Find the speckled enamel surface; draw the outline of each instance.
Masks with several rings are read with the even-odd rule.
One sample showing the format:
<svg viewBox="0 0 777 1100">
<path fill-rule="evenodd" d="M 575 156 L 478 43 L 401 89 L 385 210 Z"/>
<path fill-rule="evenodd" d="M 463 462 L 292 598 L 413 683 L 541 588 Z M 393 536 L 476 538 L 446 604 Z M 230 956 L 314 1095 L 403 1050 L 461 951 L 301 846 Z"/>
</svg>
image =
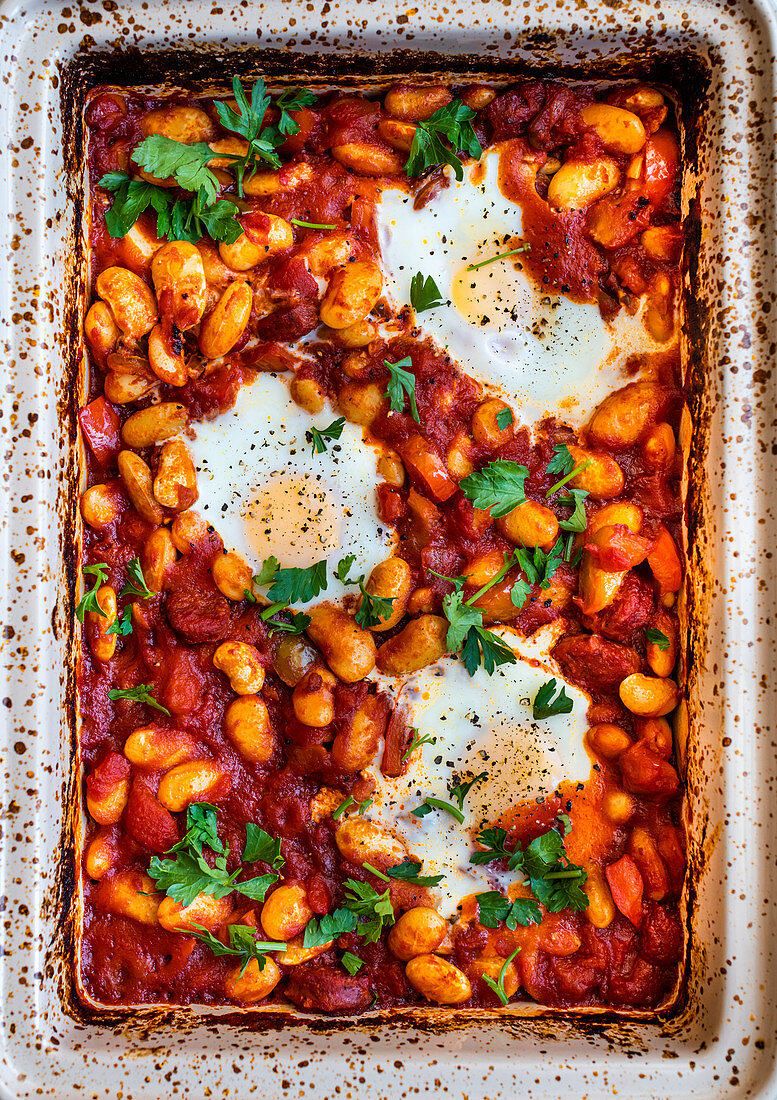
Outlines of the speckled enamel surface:
<svg viewBox="0 0 777 1100">
<path fill-rule="evenodd" d="M 6 270 L 0 289 L 4 375 L 0 421 L 5 461 L 1 485 L 2 651 L 7 680 L 0 709 L 0 904 L 3 954 L 0 960 L 0 1098 L 310 1097 L 371 1099 L 437 1095 L 454 1098 L 555 1097 L 733 1098 L 777 1096 L 774 955 L 777 909 L 775 674 L 775 400 L 772 364 L 775 346 L 775 13 L 767 3 L 632 3 L 456 2 L 407 7 L 385 0 L 211 4 L 195 0 L 0 3 L 0 52 L 3 64 L 0 219 Z M 88 1019 L 73 1007 L 70 981 L 72 868 L 69 863 L 72 688 L 69 587 L 72 580 L 75 435 L 78 275 L 74 238 L 81 180 L 65 167 L 72 119 L 62 119 L 62 72 L 76 56 L 88 58 L 115 51 L 181 49 L 212 78 L 214 53 L 243 47 L 288 51 L 290 72 L 356 73 L 359 52 L 379 55 L 374 67 L 389 73 L 454 68 L 512 71 L 549 64 L 593 76 L 647 72 L 666 79 L 709 66 L 709 90 L 701 99 L 697 155 L 689 138 L 685 200 L 700 229 L 689 265 L 688 364 L 695 429 L 691 450 L 690 726 L 688 776 L 692 874 L 688 995 L 682 1008 L 663 1022 L 545 1014 L 533 1019 L 428 1012 L 393 1021 L 284 1021 L 261 1014 L 136 1013 Z M 191 84 L 185 57 L 172 78 Z M 127 68 L 146 71 L 130 53 Z"/>
</svg>

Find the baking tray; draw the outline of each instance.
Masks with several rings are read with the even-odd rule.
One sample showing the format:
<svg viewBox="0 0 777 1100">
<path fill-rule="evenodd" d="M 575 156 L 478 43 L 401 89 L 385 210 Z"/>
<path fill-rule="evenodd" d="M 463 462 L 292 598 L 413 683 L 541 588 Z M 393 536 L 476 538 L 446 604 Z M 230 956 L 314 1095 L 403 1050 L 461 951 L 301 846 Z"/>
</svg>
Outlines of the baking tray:
<svg viewBox="0 0 777 1100">
<path fill-rule="evenodd" d="M 425 4 L 413 9 L 382 1 L 252 3 L 222 8 L 214 3 L 33 3 L 0 5 L 0 42 L 5 61 L 0 160 L 7 186 L 0 199 L 0 230 L 9 269 L 0 289 L 5 375 L 0 424 L 4 439 L 2 591 L 5 607 L 2 647 L 9 680 L 3 701 L 0 886 L 4 941 L 0 970 L 0 1097 L 109 1097 L 395 1097 L 443 1093 L 452 1097 L 662 1097 L 777 1096 L 773 978 L 775 935 L 775 679 L 773 381 L 770 367 L 775 345 L 774 10 L 765 4 L 689 5 L 605 2 L 594 5 Z M 169 78 L 182 85 L 257 70 L 271 74 L 381 80 L 405 73 L 519 74 L 540 69 L 578 77 L 644 76 L 678 87 L 686 130 L 686 202 L 693 233 L 686 276 L 688 365 L 695 429 L 692 447 L 690 716 L 679 731 L 681 748 L 687 746 L 691 876 L 687 994 L 669 1016 L 639 1021 L 548 1012 L 526 1019 L 429 1010 L 403 1021 L 298 1019 L 284 1027 L 274 1016 L 200 1011 L 85 1014 L 74 1000 L 71 970 L 74 902 L 71 842 L 73 724 L 72 603 L 78 453 L 75 428 L 80 337 L 80 94 L 95 81 L 150 83 Z"/>
</svg>

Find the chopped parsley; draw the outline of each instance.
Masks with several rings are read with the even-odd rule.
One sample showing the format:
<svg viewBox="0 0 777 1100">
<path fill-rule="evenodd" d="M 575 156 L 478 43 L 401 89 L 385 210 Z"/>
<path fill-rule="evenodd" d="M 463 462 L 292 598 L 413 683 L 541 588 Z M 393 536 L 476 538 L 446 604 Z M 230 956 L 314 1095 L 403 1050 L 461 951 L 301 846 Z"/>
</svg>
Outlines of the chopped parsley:
<svg viewBox="0 0 777 1100">
<path fill-rule="evenodd" d="M 251 960 L 256 958 L 260 972 L 264 969 L 267 953 L 274 951 L 285 951 L 289 945 L 285 943 L 257 940 L 257 928 L 249 925 L 232 924 L 228 926 L 229 946 L 226 945 L 202 925 L 192 923 L 192 927 L 199 930 L 190 933 L 207 945 L 215 956 L 235 956 L 241 960 L 240 976 L 242 976 Z"/>
<path fill-rule="evenodd" d="M 557 828 L 552 828 L 534 839 L 524 848 L 517 847 L 511 850 L 506 847 L 506 831 L 500 827 L 483 829 L 476 839 L 482 848 L 470 857 L 470 863 L 481 865 L 506 858 L 509 870 L 523 872 L 535 898 L 550 912 L 558 912 L 567 908 L 578 911 L 584 910 L 590 904 L 582 888 L 588 875 L 583 868 L 573 864 L 567 857 L 562 836 Z M 566 815 L 560 815 L 559 823 L 566 837 L 572 827 Z"/>
<path fill-rule="evenodd" d="M 133 633 L 132 618 L 132 605 L 126 605 L 123 610 L 120 617 L 107 629 L 106 633 L 127 636 Z"/>
<path fill-rule="evenodd" d="M 206 845 L 219 854 L 223 853 L 224 847 L 218 835 L 217 826 L 217 809 L 211 804 L 206 802 L 190 804 L 187 809 L 186 820 L 187 831 L 182 839 L 169 850 L 167 854 L 192 849 L 197 855 L 202 855 L 203 846 Z"/>
<path fill-rule="evenodd" d="M 333 421 L 328 427 L 320 429 L 313 427 L 305 435 L 309 437 L 308 442 L 312 443 L 312 454 L 321 454 L 327 452 L 327 445 L 326 440 L 338 440 L 341 436 L 345 422 L 345 417 L 340 417 Z"/>
<path fill-rule="evenodd" d="M 497 995 L 503 1006 L 507 1006 L 509 999 L 504 987 L 504 982 L 508 968 L 513 960 L 521 950 L 520 945 L 507 957 L 501 969 L 496 982 L 488 975 L 483 975 L 483 980 L 492 990 Z"/>
<path fill-rule="evenodd" d="M 254 823 L 247 823 L 246 828 L 246 841 L 242 857 L 243 862 L 250 862 L 261 861 L 269 864 L 276 870 L 283 866 L 285 860 L 281 853 L 281 839 L 271 835 Z"/>
<path fill-rule="evenodd" d="M 413 735 L 407 748 L 402 755 L 401 760 L 403 763 L 410 757 L 415 750 L 426 744 L 436 744 L 436 737 L 427 734 L 421 735 L 416 727 L 411 727 L 411 731 Z"/>
<path fill-rule="evenodd" d="M 393 907 L 390 898 L 389 888 L 380 894 L 368 884 L 348 878 L 345 882 L 345 907 L 358 919 L 357 934 L 363 937 L 368 943 L 377 942 L 384 928 L 393 924 L 395 920 Z"/>
<path fill-rule="evenodd" d="M 198 895 L 204 893 L 221 899 L 235 890 L 254 901 L 263 901 L 267 891 L 278 879 L 278 874 L 262 875 L 239 883 L 235 880 L 243 872 L 242 864 L 229 874 L 227 870 L 228 847 L 218 838 L 216 810 L 211 804 L 192 804 L 187 810 L 187 831 L 184 837 L 165 854 L 175 858 L 162 860 L 155 855 L 150 862 L 148 874 L 156 882 L 157 888 L 185 907 L 191 904 Z M 263 838 L 272 839 L 255 825 L 247 827 L 247 844 L 261 845 L 265 843 Z M 214 867 L 206 861 L 203 849 L 207 845 L 214 854 Z M 253 834 L 248 831 L 253 828 L 258 831 Z"/>
<path fill-rule="evenodd" d="M 451 803 L 435 797 L 428 796 L 419 806 L 409 812 L 414 816 L 419 817 L 423 817 L 432 812 L 435 808 L 443 811 L 451 816 L 461 825 L 464 821 L 464 814 L 455 806 Z"/>
<path fill-rule="evenodd" d="M 270 557 L 263 564 L 259 573 L 253 579 L 257 585 L 271 585 L 267 595 L 272 602 L 283 606 L 276 609 L 280 610 L 293 603 L 310 601 L 320 594 L 327 584 L 327 560 L 320 561 L 307 568 L 297 567 L 280 568 L 277 559 Z"/>
<path fill-rule="evenodd" d="M 450 790 L 451 797 L 456 801 L 460 809 L 463 809 L 464 801 L 472 787 L 487 777 L 488 772 L 483 772 L 471 779 L 463 782 L 459 784 Z"/>
<path fill-rule="evenodd" d="M 95 577 L 92 588 L 84 594 L 76 609 L 76 616 L 82 624 L 88 611 L 106 617 L 108 617 L 97 601 L 97 594 L 101 586 L 106 582 L 108 575 L 108 565 L 104 563 L 82 566 L 82 573 Z"/>
<path fill-rule="evenodd" d="M 168 189 L 146 181 L 132 180 L 126 172 L 108 172 L 100 179 L 100 186 L 114 193 L 113 203 L 106 213 L 106 227 L 112 237 L 124 237 L 143 212 L 150 208 L 157 214 L 157 236 L 196 243 L 207 233 L 217 241 L 233 244 L 243 232 L 239 219 L 240 210 L 234 202 L 218 198 L 222 183 L 209 165 L 216 158 L 228 160 L 236 176 L 238 194 L 242 197 L 244 180 L 251 177 L 263 163 L 278 168 L 282 162 L 276 150 L 289 136 L 298 132 L 299 126 L 290 113 L 315 101 L 314 93 L 304 90 L 287 90 L 277 97 L 275 104 L 280 113 L 275 126 L 264 126 L 264 119 L 271 100 L 262 79 L 257 80 L 248 99 L 236 75 L 233 80 L 233 92 L 238 108 L 236 112 L 228 103 L 216 102 L 215 108 L 222 126 L 245 139 L 248 146 L 245 154 L 216 154 L 206 142 L 184 144 L 157 133 L 145 138 L 132 153 L 132 162 L 158 178 L 172 178 L 181 189 L 192 193 L 191 197 L 177 198 Z"/>
<path fill-rule="evenodd" d="M 593 459 L 588 459 L 576 467 L 574 458 L 565 444 L 554 445 L 554 455 L 547 467 L 547 472 L 551 474 L 558 473 L 563 473 L 563 477 L 547 490 L 545 496 L 549 498 L 569 481 L 592 464 Z"/>
<path fill-rule="evenodd" d="M 413 276 L 410 286 L 410 302 L 417 313 L 436 308 L 445 303 L 439 289 L 431 276 L 425 276 L 419 271 Z"/>
<path fill-rule="evenodd" d="M 342 956 L 340 961 L 346 971 L 352 976 L 358 973 L 364 965 L 364 961 L 349 951 L 345 951 Z"/>
<path fill-rule="evenodd" d="M 505 430 L 514 423 L 514 418 L 512 410 L 509 408 L 505 408 L 498 411 L 496 418 L 497 426 L 501 432 Z"/>
<path fill-rule="evenodd" d="M 534 699 L 532 712 L 534 720 L 541 720 L 551 717 L 572 712 L 573 708 L 573 700 L 566 693 L 563 684 L 560 691 L 556 695 L 556 679 L 552 678 L 541 686 Z"/>
<path fill-rule="evenodd" d="M 669 649 L 671 643 L 669 638 L 662 630 L 655 628 L 645 628 L 645 635 L 647 642 L 656 646 L 662 651 Z"/>
<path fill-rule="evenodd" d="M 445 577 L 441 574 L 434 574 L 454 584 L 455 591 L 443 597 L 442 610 L 450 625 L 446 637 L 446 646 L 451 653 L 459 653 L 467 671 L 472 676 L 482 663 L 488 675 L 492 675 L 498 665 L 516 662 L 515 652 L 495 634 L 483 626 L 483 611 L 474 606 L 478 599 L 502 579 L 518 560 L 515 551 L 512 557 L 505 554 L 505 563 L 495 575 L 472 596 L 465 601 L 462 592 L 467 577 Z"/>
<path fill-rule="evenodd" d="M 364 629 L 376 626 L 390 618 L 395 597 L 380 597 L 370 594 L 364 584 L 362 579 L 358 581 L 362 596 L 362 601 L 354 616 L 358 625 Z"/>
<path fill-rule="evenodd" d="M 474 271 L 498 261 L 509 257 L 516 254 L 527 252 L 531 250 L 531 245 L 527 242 L 515 248 L 482 261 L 467 266 L 466 271 Z"/>
<path fill-rule="evenodd" d="M 289 218 L 290 223 L 299 227 L 322 230 L 334 230 L 337 226 L 330 224 L 326 224 L 314 223 L 294 218 Z"/>
<path fill-rule="evenodd" d="M 492 891 L 475 895 L 475 899 L 478 904 L 480 923 L 486 927 L 497 928 L 500 922 L 504 922 L 509 929 L 514 931 L 518 925 L 528 926 L 532 923 L 541 924 L 542 916 L 538 902 L 534 899 L 518 898 L 511 901 L 498 892 Z"/>
<path fill-rule="evenodd" d="M 388 360 L 384 360 L 384 365 L 389 369 L 390 379 L 384 395 L 389 397 L 391 410 L 401 412 L 405 410 L 405 394 L 408 397 L 412 416 L 416 423 L 420 423 L 415 394 L 416 386 L 415 376 L 403 368 L 412 366 L 411 356 L 407 356 L 396 363 L 392 364 Z"/>
<path fill-rule="evenodd" d="M 339 908 L 318 918 L 311 918 L 305 928 L 303 943 L 304 948 L 318 947 L 330 943 L 342 934 L 355 931 L 357 923 L 356 914 L 347 908 Z"/>
<path fill-rule="evenodd" d="M 482 148 L 472 125 L 476 113 L 465 105 L 461 100 L 453 99 L 450 103 L 434 112 L 430 117 L 417 123 L 408 160 L 405 166 L 406 174 L 411 177 L 419 176 L 430 168 L 442 164 L 452 165 L 457 180 L 463 180 L 463 166 L 456 152 L 460 150 L 477 159 L 482 155 Z M 442 141 L 443 137 L 449 141 L 450 148 Z"/>
<path fill-rule="evenodd" d="M 497 459 L 460 481 L 459 487 L 467 498 L 479 509 L 485 510 L 490 508 L 492 518 L 498 518 L 505 516 L 515 508 L 526 501 L 525 482 L 529 475 L 529 468 L 510 460 Z"/>
<path fill-rule="evenodd" d="M 148 587 L 146 583 L 140 561 L 136 556 L 127 565 L 127 570 L 128 578 L 120 593 L 121 596 L 138 596 L 144 599 L 148 599 L 155 594 Z"/>
<path fill-rule="evenodd" d="M 142 684 L 133 688 L 125 689 L 117 689 L 113 688 L 108 691 L 108 697 L 112 700 L 125 700 L 139 702 L 143 703 L 170 716 L 170 711 L 162 705 L 158 703 L 151 693 L 151 685 Z"/>
</svg>

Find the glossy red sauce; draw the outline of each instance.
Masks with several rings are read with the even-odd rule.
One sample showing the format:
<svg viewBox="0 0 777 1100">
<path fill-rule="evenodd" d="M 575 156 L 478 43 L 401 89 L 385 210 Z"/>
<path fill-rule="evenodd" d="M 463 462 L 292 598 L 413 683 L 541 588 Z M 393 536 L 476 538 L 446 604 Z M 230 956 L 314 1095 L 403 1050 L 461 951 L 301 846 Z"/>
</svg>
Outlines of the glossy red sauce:
<svg viewBox="0 0 777 1100">
<path fill-rule="evenodd" d="M 184 733 L 223 769 L 220 785 L 209 797 L 218 804 L 220 837 L 230 848 L 228 870 L 237 867 L 248 821 L 283 839 L 284 882 L 304 886 L 313 913 L 322 914 L 342 903 L 345 878 L 375 882 L 364 868 L 343 858 L 335 841 L 336 821 L 311 816 L 311 800 L 324 785 L 360 800 L 370 794 L 370 781 L 337 767 L 331 744 L 375 685 L 338 683 L 334 720 L 328 727 L 306 727 L 295 718 L 279 635 L 269 635 L 256 604 L 226 599 L 214 582 L 210 565 L 223 544 L 213 529 L 169 568 L 163 591 L 135 605 L 134 627 L 108 663 L 97 660 L 85 640 L 79 676 L 83 722 L 80 739 L 88 792 L 96 797 L 129 778 L 130 794 L 119 822 L 88 826 L 87 843 L 100 833 L 112 851 L 112 867 L 99 881 L 84 876 L 83 986 L 91 997 L 106 1004 L 228 1003 L 223 984 L 235 965 L 192 938 L 115 912 L 110 886 L 117 873 L 139 875 L 185 831 L 184 814 L 167 811 L 156 796 L 163 769 L 131 767 L 121 752 L 128 735 L 146 725 Z M 523 611 L 509 606 L 516 568 L 492 594 L 485 622 L 507 622 L 524 635 L 563 615 L 569 626 L 555 653 L 568 678 L 591 693 L 590 723 L 617 723 L 634 742 L 617 763 L 597 754 L 591 783 L 548 793 L 545 800 L 517 806 L 503 820 L 512 843 L 525 843 L 550 828 L 560 812 L 570 812 L 575 826 L 566 846 L 570 856 L 628 874 L 636 837 L 646 834 L 661 858 L 641 865 L 644 899 L 626 915 L 616 910 L 606 927 L 596 927 L 584 913 L 547 914 L 539 927 L 491 930 L 478 923 L 472 902 L 453 932 L 450 960 L 471 976 L 472 994 L 465 1007 L 498 1003 L 472 965 L 485 954 L 507 957 L 518 945 L 519 996 L 549 1005 L 650 1007 L 660 1002 L 676 980 L 683 936 L 676 906 L 685 873 L 677 778 L 670 754 L 653 750 L 644 720 L 635 719 L 619 700 L 617 686 L 626 673 L 645 669 L 645 630 L 662 604 L 657 575 L 647 558 L 631 569 L 616 601 L 603 611 L 585 615 L 578 602 L 578 568 L 564 563 L 554 577 L 568 598 L 559 602 L 536 586 Z M 386 364 L 411 356 L 420 424 L 383 402 L 368 431 L 402 458 L 408 475 L 402 486 L 377 485 L 382 519 L 396 528 L 422 611 L 438 612 L 451 585 L 434 573 L 457 576 L 484 554 L 510 552 L 514 544 L 464 497 L 447 462 L 454 441 L 467 436 L 472 468 L 503 458 L 528 466 L 527 496 L 540 502 L 555 478 L 546 472 L 555 444 L 581 442 L 569 428 L 553 420 L 515 432 L 495 448 L 470 438 L 472 417 L 483 397 L 479 385 L 406 323 L 404 335 L 372 341 L 356 355 L 329 340 L 293 350 L 283 346 L 317 328 L 319 290 L 301 256 L 326 233 L 295 227 L 293 248 L 263 263 L 254 281 L 254 312 L 243 338 L 214 370 L 196 371 L 183 387 L 158 386 L 153 398 L 115 406 L 103 397 L 104 368 L 93 362 L 89 404 L 81 413 L 90 484 L 110 484 L 120 505 L 118 518 L 103 528 L 84 527 L 84 564 L 106 562 L 109 584 L 120 591 L 130 559 L 141 558 L 154 526 L 139 517 L 116 476 L 121 424 L 137 408 L 159 400 L 181 402 L 194 421 L 224 412 L 256 369 L 294 370 L 298 378 L 313 378 L 336 404 L 349 386 L 387 386 Z M 521 261 L 543 287 L 583 300 L 598 300 L 606 315 L 650 288 L 659 273 L 676 279 L 676 262 L 652 260 L 628 224 L 676 224 L 677 140 L 666 126 L 649 136 L 642 204 L 621 209 L 627 242 L 607 251 L 590 239 L 588 212 L 555 213 L 544 200 L 547 183 L 537 172 L 551 155 L 596 158 L 602 146 L 581 121 L 580 110 L 599 94 L 533 80 L 498 95 L 476 115 L 475 127 L 484 145 L 504 141 L 499 178 L 505 194 L 521 204 L 529 251 Z M 355 141 L 393 152 L 376 131 L 385 108 L 360 96 L 331 95 L 298 113 L 301 131 L 285 143 L 284 156 L 312 168 L 311 182 L 245 204 L 244 231 L 261 232 L 266 214 L 334 225 L 350 231 L 355 259 L 378 252 L 373 215 L 377 181 L 350 171 L 330 155 L 331 148 Z M 383 939 L 373 945 L 348 932 L 335 945 L 302 965 L 283 967 L 283 978 L 270 997 L 311 1011 L 360 1012 L 369 1007 L 424 1003 Z M 106 232 L 99 181 L 104 172 L 128 167 L 131 150 L 142 140 L 141 118 L 159 102 L 140 94 L 97 90 L 87 110 L 90 173 L 95 200 L 90 240 L 92 278 L 117 263 L 150 280 L 150 260 Z M 280 738 L 272 759 L 259 766 L 244 759 L 223 731 L 224 715 L 235 694 L 212 662 L 216 646 L 226 640 L 251 642 L 268 672 L 261 692 Z M 615 453 L 626 483 L 616 499 L 637 504 L 645 511 L 640 537 L 653 547 L 663 527 L 680 542 L 680 457 L 658 470 L 648 465 L 639 440 Z M 682 403 L 677 356 L 669 352 L 651 365 L 662 388 L 659 419 L 677 429 Z M 148 684 L 170 717 L 139 703 L 109 700 L 108 690 Z M 389 723 L 383 770 L 396 775 L 410 731 Z M 424 889 L 392 881 L 391 896 L 397 911 L 432 902 Z M 607 797 L 625 786 L 633 804 L 628 820 L 616 825 L 604 812 Z M 343 950 L 357 951 L 365 966 L 349 977 L 337 963 Z M 233 921 L 259 907 L 237 897 Z M 140 454 L 155 469 L 159 447 Z M 248 875 L 268 873 L 267 864 L 247 865 Z M 560 518 L 569 514 L 553 500 L 549 505 Z M 188 333 L 189 351 L 196 360 L 196 341 Z M 588 498 L 588 518 L 601 504 Z M 380 639 L 400 633 L 404 620 Z"/>
</svg>

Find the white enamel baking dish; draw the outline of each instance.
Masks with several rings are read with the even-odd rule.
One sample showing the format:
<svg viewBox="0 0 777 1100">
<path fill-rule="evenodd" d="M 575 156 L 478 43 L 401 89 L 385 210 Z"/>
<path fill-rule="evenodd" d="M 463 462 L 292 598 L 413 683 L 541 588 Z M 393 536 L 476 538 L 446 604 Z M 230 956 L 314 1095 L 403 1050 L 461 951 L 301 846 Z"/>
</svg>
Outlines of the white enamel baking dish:
<svg viewBox="0 0 777 1100">
<path fill-rule="evenodd" d="M 419 1095 L 479 1098 L 631 1097 L 672 1098 L 775 1097 L 775 933 L 777 929 L 777 830 L 773 799 L 777 776 L 774 426 L 775 268 L 775 10 L 764 0 L 717 5 L 700 2 L 567 5 L 427 2 L 411 9 L 387 0 L 312 3 L 290 0 L 222 7 L 197 0 L 61 4 L 0 2 L 0 40 L 5 72 L 2 105 L 0 232 L 7 270 L 0 287 L 5 383 L 2 389 L 3 474 L 2 649 L 8 682 L 2 697 L 0 897 L 3 954 L 0 960 L 0 1097 L 147 1097 L 357 1097 L 363 1100 Z M 69 853 L 73 686 L 70 638 L 76 393 L 79 324 L 75 238 L 81 182 L 69 158 L 80 134 L 72 96 L 62 102 L 63 72 L 80 57 L 82 81 L 158 79 L 164 71 L 182 85 L 213 69 L 213 54 L 242 48 L 264 49 L 276 67 L 359 78 L 365 53 L 377 56 L 366 72 L 507 71 L 540 66 L 588 75 L 647 72 L 670 83 L 684 80 L 689 172 L 685 196 L 698 227 L 686 284 L 700 306 L 689 314 L 690 371 L 696 431 L 691 463 L 692 623 L 688 809 L 691 821 L 690 955 L 687 998 L 665 1021 L 543 1014 L 536 1019 L 492 1020 L 432 1013 L 424 1026 L 394 1021 L 298 1021 L 278 1030 L 260 1016 L 219 1018 L 194 1012 L 86 1017 L 74 1010 L 68 969 L 72 950 L 72 869 Z M 155 66 L 151 51 L 181 49 Z M 235 57 L 221 67 L 231 77 Z"/>
</svg>

